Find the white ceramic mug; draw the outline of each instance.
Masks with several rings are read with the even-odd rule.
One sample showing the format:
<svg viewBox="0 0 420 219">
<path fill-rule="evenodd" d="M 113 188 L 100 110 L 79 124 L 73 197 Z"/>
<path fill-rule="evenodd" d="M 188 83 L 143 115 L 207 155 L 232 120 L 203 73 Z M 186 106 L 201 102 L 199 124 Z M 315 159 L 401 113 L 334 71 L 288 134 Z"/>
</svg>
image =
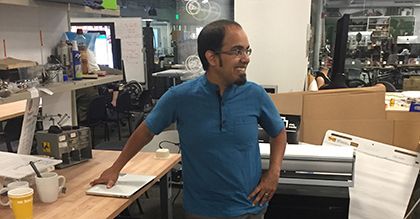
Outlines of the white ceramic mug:
<svg viewBox="0 0 420 219">
<path fill-rule="evenodd" d="M 0 195 L 9 191 L 13 189 L 18 188 L 24 187 L 25 188 L 29 188 L 29 182 L 25 181 L 14 181 L 16 182 L 11 182 L 7 184 L 7 186 L 1 189 L 0 190 Z M 4 206 L 8 206 L 9 204 L 9 202 L 4 202 L 4 201 L 0 199 L 0 204 Z"/>
<path fill-rule="evenodd" d="M 36 176 L 35 181 L 35 182 L 37 189 L 38 195 L 41 201 L 45 203 L 50 203 L 56 201 L 60 192 L 64 186 L 66 181 L 65 177 L 60 175 L 60 177 L 57 173 L 53 172 L 49 172 L 45 173 L 41 173 L 41 178 Z"/>
</svg>

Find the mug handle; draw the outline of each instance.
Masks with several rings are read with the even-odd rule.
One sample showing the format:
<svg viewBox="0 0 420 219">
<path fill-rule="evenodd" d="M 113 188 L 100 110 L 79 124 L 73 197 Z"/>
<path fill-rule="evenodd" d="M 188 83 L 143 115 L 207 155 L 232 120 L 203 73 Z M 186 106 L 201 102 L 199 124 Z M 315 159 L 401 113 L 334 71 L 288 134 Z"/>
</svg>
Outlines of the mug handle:
<svg viewBox="0 0 420 219">
<path fill-rule="evenodd" d="M 59 188 L 59 193 L 61 193 L 63 188 L 64 187 L 66 182 L 66 178 L 64 176 L 60 175 L 58 176 L 59 186 L 58 190 Z"/>
<path fill-rule="evenodd" d="M 4 202 L 1 198 L 0 196 L 0 204 L 3 206 L 9 206 L 10 202 L 10 200 L 9 200 L 6 202 Z M 9 188 L 5 187 L 1 189 L 0 190 L 0 194 L 2 194 L 8 191 L 8 189 Z"/>
</svg>

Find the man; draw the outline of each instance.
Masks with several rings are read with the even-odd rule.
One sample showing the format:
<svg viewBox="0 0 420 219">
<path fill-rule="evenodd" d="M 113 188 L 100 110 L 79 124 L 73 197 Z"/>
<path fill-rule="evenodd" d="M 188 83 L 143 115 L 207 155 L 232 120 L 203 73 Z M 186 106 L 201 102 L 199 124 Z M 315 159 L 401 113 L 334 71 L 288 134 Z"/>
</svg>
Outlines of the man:
<svg viewBox="0 0 420 219">
<path fill-rule="evenodd" d="M 171 89 L 163 95 L 153 110 L 129 139 L 117 161 L 91 184 L 105 183 L 109 186 L 113 185 L 117 179 L 118 173 L 129 160 L 134 155 L 157 134 L 172 123 L 176 122 L 179 134 L 182 157 L 184 186 L 184 206 L 187 219 L 214 218 L 263 218 L 267 203 L 274 195 L 279 177 L 281 164 L 286 144 L 286 136 L 283 122 L 277 110 L 262 87 L 246 80 L 246 70 L 251 52 L 247 36 L 238 23 L 226 20 L 220 20 L 209 24 L 202 30 L 198 38 L 198 52 L 206 74 L 192 81 L 186 82 Z M 261 177 L 261 165 L 258 142 L 258 123 L 262 126 L 271 137 L 271 153 L 269 170 Z"/>
</svg>

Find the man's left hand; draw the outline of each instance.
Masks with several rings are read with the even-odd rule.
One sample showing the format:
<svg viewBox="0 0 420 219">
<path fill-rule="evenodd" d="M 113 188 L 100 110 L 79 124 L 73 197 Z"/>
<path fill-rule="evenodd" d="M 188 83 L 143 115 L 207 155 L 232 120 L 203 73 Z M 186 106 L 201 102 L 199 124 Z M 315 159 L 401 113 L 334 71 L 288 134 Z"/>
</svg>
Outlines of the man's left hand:
<svg viewBox="0 0 420 219">
<path fill-rule="evenodd" d="M 252 201 L 254 206 L 255 205 L 260 204 L 260 206 L 264 205 L 266 203 L 271 200 L 277 188 L 278 181 L 280 173 L 276 173 L 272 171 L 268 171 L 263 174 L 259 183 L 255 189 L 253 191 L 248 197 L 248 199 Z"/>
</svg>

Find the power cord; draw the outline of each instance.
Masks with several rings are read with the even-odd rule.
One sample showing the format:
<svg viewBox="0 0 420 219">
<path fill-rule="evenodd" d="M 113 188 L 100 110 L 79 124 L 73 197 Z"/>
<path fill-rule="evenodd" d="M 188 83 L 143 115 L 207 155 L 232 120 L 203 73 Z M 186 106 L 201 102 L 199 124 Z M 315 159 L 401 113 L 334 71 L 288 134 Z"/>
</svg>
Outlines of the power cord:
<svg viewBox="0 0 420 219">
<path fill-rule="evenodd" d="M 180 153 L 180 143 L 173 142 L 171 141 L 164 140 L 160 142 L 158 146 L 160 149 L 163 149 L 162 145 L 163 143 L 167 143 L 177 146 L 179 149 L 177 153 Z"/>
<path fill-rule="evenodd" d="M 172 206 L 175 206 L 175 202 L 179 195 L 180 195 L 182 188 L 183 187 L 179 187 L 178 190 L 178 191 L 174 197 L 172 201 Z"/>
</svg>

